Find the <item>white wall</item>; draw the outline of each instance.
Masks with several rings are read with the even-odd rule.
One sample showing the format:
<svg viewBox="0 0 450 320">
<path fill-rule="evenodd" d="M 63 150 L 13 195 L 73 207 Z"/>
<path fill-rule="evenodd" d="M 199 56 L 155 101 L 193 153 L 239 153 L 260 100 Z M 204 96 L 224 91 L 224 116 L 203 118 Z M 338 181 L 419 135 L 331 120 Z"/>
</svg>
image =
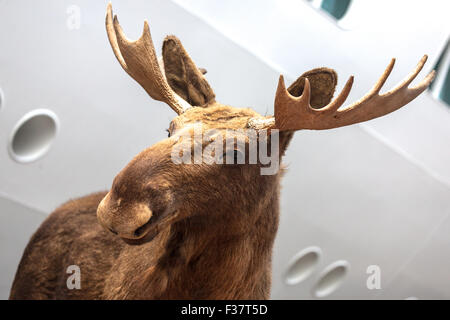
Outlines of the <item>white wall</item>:
<svg viewBox="0 0 450 320">
<path fill-rule="evenodd" d="M 297 133 L 286 156 L 289 171 L 283 182 L 281 223 L 274 256 L 273 298 L 313 298 L 311 291 L 326 266 L 337 260 L 345 260 L 350 267 L 340 287 L 327 298 L 405 298 L 411 296 L 422 298 L 450 298 L 450 263 L 448 227 L 450 183 L 449 113 L 447 107 L 425 94 L 400 111 L 367 124 L 320 132 L 305 131 Z M 105 1 L 17 1 L 0 1 L 0 38 L 4 42 L 0 51 L 0 88 L 4 95 L 0 116 L 0 255 L 9 257 L 0 261 L 0 298 L 6 298 L 11 280 L 25 243 L 44 215 L 69 198 L 108 188 L 117 172 L 139 151 L 165 137 L 165 129 L 174 114 L 167 106 L 152 100 L 119 66 L 109 47 L 104 28 Z M 386 1 L 353 6 L 358 18 L 350 21 L 352 10 L 346 18 L 351 30 L 340 29 L 333 21 L 302 1 L 212 1 L 136 1 L 130 2 L 116 0 L 112 3 L 129 38 L 138 38 L 145 18 L 149 20 L 155 44 L 158 49 L 166 33 L 178 35 L 198 66 L 208 69 L 207 77 L 216 92 L 218 101 L 236 106 L 250 106 L 262 113 L 271 113 L 278 75 L 282 71 L 290 81 L 306 70 L 320 66 L 334 67 L 340 75 L 340 86 L 350 74 L 356 75 L 356 83 L 349 100 L 355 100 L 364 94 L 378 77 L 391 57 L 398 57 L 397 65 L 386 86 L 386 90 L 407 75 L 424 53 L 429 53 L 430 59 L 421 77 L 432 68 L 448 36 L 449 23 L 445 15 L 447 1 L 407 1 L 406 9 L 395 2 L 389 2 L 390 11 L 381 10 L 388 6 Z M 50 108 L 58 117 L 61 125 L 48 154 L 33 163 L 20 164 L 11 159 L 7 146 L 10 134 L 18 120 L 29 111 L 38 108 Z M 310 277 L 296 286 L 285 285 L 284 277 L 289 261 L 298 251 L 311 246 L 320 247 L 321 256 Z M 368 290 L 366 268 L 370 265 L 380 265 L 382 273 L 382 290 Z M 81 29 L 70 30 L 67 26 L 67 10 L 72 4 L 80 7 Z"/>
</svg>

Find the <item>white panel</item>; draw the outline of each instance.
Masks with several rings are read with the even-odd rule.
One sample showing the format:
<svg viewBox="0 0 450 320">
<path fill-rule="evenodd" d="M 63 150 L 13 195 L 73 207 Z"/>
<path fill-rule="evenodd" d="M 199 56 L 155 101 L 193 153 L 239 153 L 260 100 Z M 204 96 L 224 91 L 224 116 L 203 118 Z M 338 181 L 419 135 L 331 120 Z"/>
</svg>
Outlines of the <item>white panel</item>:
<svg viewBox="0 0 450 320">
<path fill-rule="evenodd" d="M 445 201 L 450 191 L 447 186 L 437 181 L 371 136 L 359 127 L 355 126 L 330 131 L 318 132 L 299 132 L 290 145 L 286 158 L 288 170 L 282 183 L 281 222 L 275 248 L 274 283 L 273 298 L 299 298 L 310 297 L 311 283 L 302 283 L 295 287 L 281 286 L 281 278 L 291 257 L 302 248 L 313 245 L 322 249 L 320 270 L 333 261 L 343 259 L 349 261 L 351 268 L 341 289 L 332 294 L 329 298 L 368 298 L 377 293 L 366 288 L 367 266 L 377 265 L 381 268 L 383 283 L 390 281 L 407 260 L 413 256 L 443 219 L 450 214 L 450 203 Z"/>
<path fill-rule="evenodd" d="M 435 228 L 430 236 L 424 234 L 422 236 L 425 241 L 422 246 L 418 248 L 414 256 L 406 262 L 399 272 L 399 276 L 391 282 L 387 283 L 387 288 L 380 293 L 380 298 L 400 299 L 407 296 L 413 296 L 422 299 L 448 299 L 450 296 L 450 279 L 449 275 L 450 253 L 448 249 L 450 246 L 450 239 L 449 235 L 450 225 L 450 217 L 447 217 L 439 226 Z"/>
</svg>

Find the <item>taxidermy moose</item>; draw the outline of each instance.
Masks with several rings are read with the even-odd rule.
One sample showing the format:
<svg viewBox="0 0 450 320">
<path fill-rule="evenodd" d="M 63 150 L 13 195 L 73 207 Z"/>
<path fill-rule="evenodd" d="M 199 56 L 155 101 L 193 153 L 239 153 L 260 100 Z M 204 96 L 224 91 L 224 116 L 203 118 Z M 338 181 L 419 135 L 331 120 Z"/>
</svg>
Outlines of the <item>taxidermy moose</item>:
<svg viewBox="0 0 450 320">
<path fill-rule="evenodd" d="M 142 36 L 136 41 L 128 41 L 109 3 L 107 10 L 106 29 L 115 56 L 125 71 L 141 85 L 152 98 L 166 103 L 179 115 L 170 122 L 169 137 L 141 152 L 116 176 L 109 192 L 93 194 L 64 204 L 48 217 L 33 236 L 24 252 L 11 291 L 10 299 L 266 299 L 270 297 L 272 249 L 278 225 L 281 171 L 264 176 L 259 170 L 264 166 L 259 160 L 252 164 L 176 163 L 172 160 L 172 150 L 184 142 L 200 122 L 203 131 L 212 130 L 217 134 L 193 143 L 204 149 L 215 139 L 222 139 L 228 131 L 246 130 L 278 132 L 277 157 L 281 159 L 295 131 L 303 129 L 315 130 L 330 129 L 367 121 L 397 110 L 417 97 L 429 86 L 435 74 L 431 72 L 418 86 L 407 88 L 423 68 L 427 57 L 423 57 L 414 71 L 396 88 L 384 94 L 379 93 L 394 66 L 394 59 L 370 92 L 356 103 L 342 107 L 352 87 L 353 77 L 348 80 L 340 94 L 332 101 L 338 75 L 332 70 L 325 68 L 314 69 L 302 75 L 287 90 L 281 75 L 274 103 L 274 116 L 262 116 L 250 109 L 240 109 L 218 103 L 201 70 L 197 68 L 176 37 L 168 35 L 163 44 L 162 61 L 158 61 L 146 21 Z M 69 290 L 67 284 L 67 266 L 78 265 L 81 275 L 81 290 Z M 251 143 L 250 138 L 236 135 L 246 147 Z M 275 143 L 273 135 L 267 134 L 264 139 L 268 145 Z M 224 148 L 220 156 L 229 155 L 230 151 Z M 234 156 L 243 150 L 234 149 L 230 150 Z"/>
</svg>

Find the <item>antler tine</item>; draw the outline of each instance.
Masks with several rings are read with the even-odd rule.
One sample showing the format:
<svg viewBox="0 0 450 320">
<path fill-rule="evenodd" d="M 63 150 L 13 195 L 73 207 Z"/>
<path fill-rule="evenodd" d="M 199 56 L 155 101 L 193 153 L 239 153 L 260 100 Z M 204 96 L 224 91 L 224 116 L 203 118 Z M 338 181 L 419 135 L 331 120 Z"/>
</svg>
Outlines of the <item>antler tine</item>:
<svg viewBox="0 0 450 320">
<path fill-rule="evenodd" d="M 109 40 L 114 53 L 117 59 L 125 71 L 140 84 L 153 99 L 167 103 L 173 110 L 179 114 L 183 113 L 187 109 L 191 107 L 188 103 L 176 94 L 169 86 L 161 70 L 154 47 L 149 27 L 148 22 L 144 21 L 143 33 L 139 39 L 135 41 L 131 41 L 127 39 L 120 25 L 116 14 L 113 19 L 112 5 L 109 3 L 107 8 L 106 23 L 106 28 Z"/>
<path fill-rule="evenodd" d="M 378 82 L 374 89 L 378 88 L 374 95 L 368 95 L 361 100 L 341 110 L 342 117 L 347 117 L 350 122 L 342 125 L 346 125 L 369 120 L 388 114 L 402 107 L 410 102 L 427 89 L 427 88 L 433 80 L 436 72 L 434 70 L 429 73 L 419 85 L 413 88 L 407 88 L 417 76 L 422 69 L 428 57 L 424 55 L 413 72 L 402 81 L 398 86 L 382 95 L 378 95 L 381 88 L 382 87 L 378 85 L 385 82 L 393 67 L 395 61 L 394 58 Z"/>
<path fill-rule="evenodd" d="M 347 110 L 351 110 L 355 106 L 360 105 L 365 102 L 373 98 L 374 97 L 379 95 L 379 93 L 390 75 L 394 67 L 396 60 L 395 58 L 392 58 L 389 64 L 385 70 L 372 89 L 363 97 L 358 101 L 350 106 L 349 106 L 343 109 Z"/>
<path fill-rule="evenodd" d="M 396 92 L 397 91 L 406 89 L 414 80 L 423 68 L 429 56 L 424 55 L 417 65 L 415 69 L 411 72 L 409 76 L 408 76 L 396 87 L 392 90 L 384 94 L 383 96 L 387 96 Z M 416 86 L 407 90 L 410 96 L 411 95 L 415 97 L 411 99 L 413 99 L 416 97 L 426 89 L 433 80 L 435 76 L 435 72 L 433 69 L 424 79 L 423 81 Z"/>
<path fill-rule="evenodd" d="M 424 55 L 419 62 L 414 70 L 396 87 L 392 90 L 390 91 L 393 92 L 394 92 L 403 88 L 404 88 L 408 87 L 411 83 L 417 76 L 420 72 L 425 64 L 428 58 L 428 56 L 426 55 Z M 389 93 L 389 92 L 387 93 L 388 95 Z"/>
<path fill-rule="evenodd" d="M 323 112 L 332 113 L 338 110 L 343 104 L 346 100 L 352 88 L 354 81 L 354 76 L 350 76 L 350 77 L 347 81 L 339 96 L 326 106 L 320 109 L 311 109 L 318 112 Z"/>
<path fill-rule="evenodd" d="M 417 76 L 422 69 L 427 59 L 426 54 L 420 61 L 412 73 L 396 87 L 387 93 L 380 95 L 380 91 L 382 88 L 394 67 L 395 59 L 392 59 L 388 66 L 373 88 L 360 100 L 348 106 L 341 108 L 349 94 L 353 83 L 353 75 L 349 79 L 338 97 L 321 109 L 315 109 L 310 106 L 310 87 L 308 79 L 305 79 L 305 85 L 303 94 L 299 97 L 294 97 L 289 94 L 285 87 L 283 77 L 281 76 L 276 94 L 275 103 L 275 121 L 273 122 L 266 120 L 264 122 L 260 121 L 252 120 L 251 123 L 260 124 L 265 123 L 270 124 L 272 128 L 276 128 L 280 130 L 291 130 L 310 129 L 319 130 L 335 128 L 370 120 L 390 113 L 402 107 L 414 99 L 424 91 L 434 79 L 435 72 L 433 71 L 425 77 L 423 81 L 413 88 L 407 88 Z"/>
<path fill-rule="evenodd" d="M 394 67 L 396 60 L 395 58 L 392 58 L 389 64 L 382 75 L 372 89 L 363 99 L 368 99 L 373 96 L 379 94 L 380 91 L 384 85 L 391 73 Z"/>
<path fill-rule="evenodd" d="M 277 99 L 281 98 L 282 95 L 288 95 L 292 100 L 296 101 L 297 106 L 300 108 L 309 108 L 311 95 L 311 89 L 309 80 L 306 77 L 303 91 L 301 96 L 297 97 L 292 96 L 287 90 L 285 85 L 284 76 L 280 75 L 277 89 L 276 98 Z"/>
<path fill-rule="evenodd" d="M 282 128 L 287 126 L 288 119 L 279 115 L 277 118 L 277 114 L 289 114 L 293 117 L 299 116 L 303 113 L 308 112 L 308 109 L 310 109 L 310 98 L 311 92 L 309 80 L 306 77 L 302 95 L 298 97 L 293 97 L 287 90 L 285 84 L 283 75 L 280 75 L 275 99 L 275 128 Z M 292 105 L 295 105 L 295 108 L 292 108 Z"/>
<path fill-rule="evenodd" d="M 436 75 L 436 71 L 434 70 L 432 70 L 419 84 L 412 88 L 408 88 L 410 89 L 408 90 L 411 96 L 413 96 L 415 97 L 411 99 L 413 99 L 419 95 L 428 88 L 428 87 L 432 82 L 434 79 Z"/>
<path fill-rule="evenodd" d="M 127 73 L 129 73 L 128 69 L 120 51 L 120 49 L 117 42 L 117 39 L 113 22 L 112 6 L 110 2 L 107 7 L 106 26 L 108 39 L 115 55 L 118 61 L 123 68 Z M 118 19 L 116 15 L 114 15 L 114 19 Z"/>
</svg>

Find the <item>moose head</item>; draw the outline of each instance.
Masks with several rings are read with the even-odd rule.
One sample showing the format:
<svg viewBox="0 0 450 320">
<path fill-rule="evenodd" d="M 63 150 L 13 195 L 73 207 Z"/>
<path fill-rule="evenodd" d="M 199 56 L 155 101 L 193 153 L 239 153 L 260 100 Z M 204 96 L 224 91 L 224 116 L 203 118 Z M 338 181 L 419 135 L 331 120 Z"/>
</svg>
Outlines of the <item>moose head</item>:
<svg viewBox="0 0 450 320">
<path fill-rule="evenodd" d="M 98 207 L 97 216 L 103 226 L 127 240 L 141 242 L 152 238 L 160 231 L 179 222 L 191 220 L 190 227 L 206 228 L 210 234 L 226 232 L 231 236 L 245 233 L 256 228 L 268 238 L 268 243 L 272 243 L 277 229 L 279 182 L 282 170 L 276 170 L 268 174 L 263 172 L 270 164 L 280 161 L 294 132 L 301 129 L 318 130 L 330 129 L 367 121 L 390 113 L 409 103 L 424 91 L 434 78 L 434 71 L 415 87 L 408 88 L 426 63 L 427 55 L 422 58 L 413 72 L 399 85 L 387 93 L 379 94 L 393 68 L 394 58 L 371 91 L 357 102 L 347 106 L 343 105 L 350 92 L 354 77 L 349 78 L 342 90 L 333 101 L 337 78 L 335 71 L 327 68 L 315 69 L 305 73 L 286 89 L 284 79 L 280 76 L 274 104 L 274 116 L 262 116 L 251 109 L 236 108 L 216 102 L 214 93 L 204 76 L 205 70 L 197 68 L 179 40 L 173 36 L 168 36 L 163 42 L 162 59 L 158 60 L 146 20 L 142 36 L 136 41 L 131 41 L 126 38 L 110 4 L 107 9 L 106 26 L 108 37 L 116 58 L 125 71 L 140 84 L 153 99 L 164 102 L 178 114 L 170 123 L 168 138 L 141 152 L 117 175 L 110 190 Z"/>
</svg>

